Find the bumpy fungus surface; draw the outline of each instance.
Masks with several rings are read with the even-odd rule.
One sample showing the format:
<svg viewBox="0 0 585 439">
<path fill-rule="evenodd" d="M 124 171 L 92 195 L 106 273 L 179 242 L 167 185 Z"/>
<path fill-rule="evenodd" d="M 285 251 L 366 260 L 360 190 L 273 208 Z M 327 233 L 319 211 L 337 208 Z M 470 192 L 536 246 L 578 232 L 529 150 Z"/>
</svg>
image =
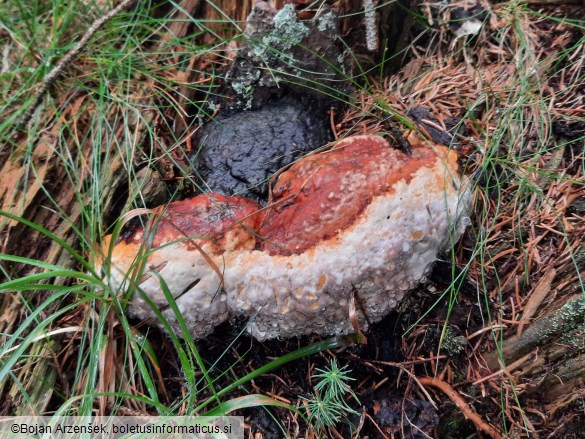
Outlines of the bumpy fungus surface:
<svg viewBox="0 0 585 439">
<path fill-rule="evenodd" d="M 381 319 L 399 304 L 405 294 L 423 279 L 439 252 L 457 240 L 464 229 L 468 194 L 458 173 L 455 154 L 445 148 L 414 144 L 411 157 L 388 146 L 387 141 L 375 136 L 357 136 L 340 141 L 332 150 L 304 157 L 279 176 L 273 190 L 273 204 L 264 210 L 248 199 L 205 194 L 182 202 L 171 203 L 161 219 L 142 267 L 138 269 L 137 283 L 171 321 L 176 320 L 161 291 L 158 277 L 148 270 L 156 271 L 167 283 L 194 337 L 202 337 L 231 315 L 249 318 L 248 331 L 258 339 L 311 334 L 343 334 L 351 331 L 350 302 L 354 299 L 357 316 L 362 328 Z M 116 287 L 129 288 L 124 274 L 132 271 L 132 262 L 146 240 L 141 228 L 112 248 L 110 282 Z M 136 295 L 129 312 L 141 318 L 154 317 L 154 312 Z"/>
</svg>

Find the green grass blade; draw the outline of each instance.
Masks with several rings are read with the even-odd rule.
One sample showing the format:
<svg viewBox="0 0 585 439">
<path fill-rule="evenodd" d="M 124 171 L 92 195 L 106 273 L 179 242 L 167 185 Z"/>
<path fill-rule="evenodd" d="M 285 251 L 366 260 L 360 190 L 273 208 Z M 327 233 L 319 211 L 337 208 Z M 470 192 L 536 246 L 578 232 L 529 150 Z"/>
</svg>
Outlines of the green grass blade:
<svg viewBox="0 0 585 439">
<path fill-rule="evenodd" d="M 234 398 L 225 402 L 223 402 L 218 406 L 206 412 L 201 414 L 201 416 L 224 416 L 236 410 L 247 408 L 272 406 L 284 408 L 294 412 L 299 413 L 298 409 L 291 405 L 260 394 L 253 394 L 235 398 Z"/>
</svg>

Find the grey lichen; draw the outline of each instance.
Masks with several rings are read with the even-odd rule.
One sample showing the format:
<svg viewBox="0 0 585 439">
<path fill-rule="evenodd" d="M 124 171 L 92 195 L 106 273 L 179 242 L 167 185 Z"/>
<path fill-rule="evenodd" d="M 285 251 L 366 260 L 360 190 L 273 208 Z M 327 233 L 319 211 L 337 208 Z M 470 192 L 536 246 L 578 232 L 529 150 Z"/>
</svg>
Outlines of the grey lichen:
<svg viewBox="0 0 585 439">
<path fill-rule="evenodd" d="M 342 96 L 350 87 L 345 71 L 351 66 L 345 64 L 345 54 L 340 51 L 336 12 L 328 6 L 323 6 L 320 15 L 310 20 L 304 21 L 299 18 L 292 3 L 286 5 L 278 12 L 266 2 L 258 0 L 246 22 L 245 38 L 225 78 L 225 85 L 215 100 L 222 104 L 222 109 L 230 111 L 254 110 L 259 109 L 276 98 L 291 94 L 304 97 L 318 103 L 322 110 L 335 105 L 335 96 Z M 332 85 L 336 89 L 332 93 Z"/>
<path fill-rule="evenodd" d="M 337 16 L 332 10 L 326 13 L 317 17 L 318 25 L 318 30 L 322 32 L 329 30 L 336 31 L 337 27 Z"/>
<path fill-rule="evenodd" d="M 581 322 L 574 331 L 569 332 L 562 334 L 560 338 L 560 342 L 564 344 L 569 346 L 578 352 L 585 352 L 585 322 Z"/>
<path fill-rule="evenodd" d="M 263 37 L 261 43 L 254 45 L 254 55 L 261 57 L 267 56 L 290 57 L 290 54 L 285 52 L 297 45 L 300 44 L 305 37 L 309 34 L 309 28 L 298 19 L 293 5 L 287 3 L 274 17 L 274 29 L 267 35 Z"/>
<path fill-rule="evenodd" d="M 270 42 L 279 42 L 282 47 L 289 49 L 295 45 L 299 44 L 309 33 L 309 28 L 299 20 L 292 4 L 287 4 L 275 15 L 274 20 L 275 28 L 273 33 L 265 38 Z"/>
<path fill-rule="evenodd" d="M 581 298 L 576 300 L 570 301 L 565 304 L 550 317 L 550 329 L 545 327 L 540 333 L 544 336 L 549 336 L 549 334 L 554 334 L 571 329 L 575 328 L 578 323 L 583 320 L 585 313 L 585 300 Z"/>
</svg>

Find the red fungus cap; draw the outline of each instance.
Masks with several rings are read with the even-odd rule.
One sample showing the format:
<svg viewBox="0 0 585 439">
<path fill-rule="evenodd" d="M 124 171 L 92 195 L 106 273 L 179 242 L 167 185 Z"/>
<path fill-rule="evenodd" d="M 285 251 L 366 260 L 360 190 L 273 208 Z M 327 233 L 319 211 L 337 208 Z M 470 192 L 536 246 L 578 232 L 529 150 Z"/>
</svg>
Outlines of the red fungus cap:
<svg viewBox="0 0 585 439">
<path fill-rule="evenodd" d="M 391 148 L 383 138 L 376 136 L 354 136 L 341 141 L 331 150 L 305 157 L 280 176 L 273 190 L 273 205 L 259 233 L 265 239 L 261 248 L 271 254 L 300 254 L 316 245 L 341 233 L 353 224 L 375 197 L 394 191 L 393 186 L 397 181 L 403 180 L 408 184 L 416 171 L 422 167 L 432 166 L 437 158 L 437 154 L 429 148 L 415 148 L 410 156 L 399 150 Z"/>
</svg>

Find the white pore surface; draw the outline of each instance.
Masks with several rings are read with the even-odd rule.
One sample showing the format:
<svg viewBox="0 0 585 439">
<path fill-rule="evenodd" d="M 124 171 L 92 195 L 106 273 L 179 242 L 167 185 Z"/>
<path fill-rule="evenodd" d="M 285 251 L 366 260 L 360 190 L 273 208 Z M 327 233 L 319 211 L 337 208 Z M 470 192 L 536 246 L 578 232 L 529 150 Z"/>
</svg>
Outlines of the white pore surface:
<svg viewBox="0 0 585 439">
<path fill-rule="evenodd" d="M 249 318 L 248 331 L 258 339 L 314 334 L 338 335 L 354 331 L 349 317 L 352 299 L 361 329 L 380 320 L 399 305 L 405 294 L 423 279 L 439 252 L 456 242 L 465 229 L 469 193 L 460 188 L 462 181 L 437 159 L 434 169 L 420 168 L 408 184 L 403 179 L 395 184 L 393 193 L 376 197 L 350 228 L 331 240 L 325 241 L 299 255 L 282 256 L 249 249 L 227 251 L 214 257 L 211 246 L 203 245 L 202 249 L 223 273 L 223 286 L 219 275 L 200 251 L 189 248 L 185 242 L 177 242 L 152 250 L 138 285 L 155 303 L 177 332 L 181 333 L 176 317 L 162 291 L 158 277 L 148 271 L 155 269 L 166 282 L 193 337 L 203 337 L 231 315 Z M 114 251 L 111 277 L 113 286 L 128 289 L 128 282 L 125 276 L 131 265 L 131 259 Z M 155 317 L 152 308 L 137 293 L 129 312 L 142 319 Z"/>
<path fill-rule="evenodd" d="M 228 318 L 226 295 L 221 286 L 221 278 L 199 251 L 191 248 L 183 241 L 168 244 L 152 250 L 138 283 L 139 291 L 134 294 L 133 302 L 128 311 L 132 315 L 141 319 L 152 319 L 160 324 L 151 307 L 143 298 L 143 294 L 147 295 L 155 304 L 177 333 L 181 333 L 176 313 L 170 306 L 161 286 L 159 278 L 163 279 L 193 337 L 199 338 L 208 334 L 218 325 Z M 125 257 L 118 257 L 115 252 L 112 258 L 112 266 L 117 268 L 111 272 L 111 284 L 121 290 L 129 290 L 130 280 L 126 275 L 129 266 L 137 264 Z M 220 270 L 224 270 L 221 258 L 212 258 Z M 203 245 L 201 250 L 207 254 L 212 254 L 211 245 Z"/>
<path fill-rule="evenodd" d="M 342 334 L 354 331 L 350 319 L 350 300 L 353 296 L 360 327 L 365 330 L 369 324 L 379 321 L 398 305 L 406 293 L 422 280 L 439 252 L 457 240 L 465 229 L 462 218 L 466 200 L 460 200 L 459 182 L 437 160 L 437 169 L 421 168 L 408 185 L 403 180 L 397 183 L 393 194 L 375 198 L 359 221 L 337 239 L 326 241 L 309 251 L 293 256 L 271 256 L 261 251 L 241 252 L 228 261 L 225 279 L 229 312 L 252 318 L 247 330 L 256 338 L 263 339 L 314 333 L 321 334 Z"/>
</svg>

